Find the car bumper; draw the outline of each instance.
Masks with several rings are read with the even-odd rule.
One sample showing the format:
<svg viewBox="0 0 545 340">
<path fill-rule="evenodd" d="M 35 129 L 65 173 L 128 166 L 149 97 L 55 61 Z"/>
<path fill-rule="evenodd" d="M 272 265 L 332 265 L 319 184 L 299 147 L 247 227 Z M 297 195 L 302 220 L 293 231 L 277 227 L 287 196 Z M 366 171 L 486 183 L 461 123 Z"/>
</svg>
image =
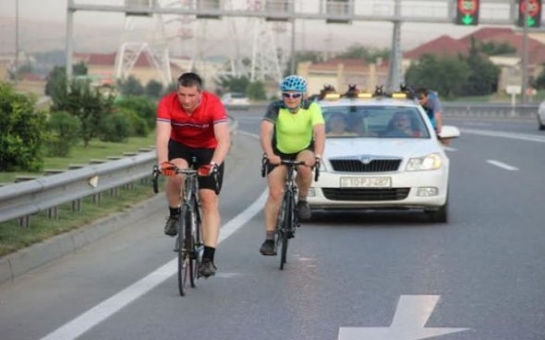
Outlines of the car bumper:
<svg viewBox="0 0 545 340">
<path fill-rule="evenodd" d="M 439 170 L 410 172 L 377 175 L 373 174 L 340 174 L 321 171 L 319 181 L 312 184 L 308 198 L 308 203 L 312 209 L 436 209 L 446 204 L 448 193 L 448 171 L 444 168 Z M 341 176 L 360 177 L 391 177 L 391 187 L 387 188 L 340 188 Z"/>
</svg>

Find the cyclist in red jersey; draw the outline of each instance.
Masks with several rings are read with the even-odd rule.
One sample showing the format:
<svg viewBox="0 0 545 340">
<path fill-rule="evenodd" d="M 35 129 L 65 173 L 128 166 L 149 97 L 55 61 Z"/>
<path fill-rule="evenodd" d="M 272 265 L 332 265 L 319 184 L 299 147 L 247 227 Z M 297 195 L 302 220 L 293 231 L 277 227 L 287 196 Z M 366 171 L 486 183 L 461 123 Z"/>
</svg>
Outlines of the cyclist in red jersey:
<svg viewBox="0 0 545 340">
<path fill-rule="evenodd" d="M 193 159 L 197 159 L 194 165 L 198 169 L 199 179 L 199 193 L 203 215 L 203 232 L 204 250 L 200 273 L 204 278 L 215 274 L 216 268 L 214 261 L 215 250 L 218 242 L 220 226 L 220 219 L 218 194 L 222 183 L 224 168 L 224 160 L 230 146 L 230 134 L 226 110 L 218 97 L 211 93 L 203 90 L 201 77 L 194 73 L 184 73 L 178 79 L 178 86 L 176 91 L 165 96 L 160 100 L 157 110 L 156 141 L 157 158 L 162 174 L 167 176 L 166 187 L 166 195 L 170 210 L 170 214 L 165 226 L 165 234 L 176 237 L 177 231 L 177 225 L 181 210 L 180 191 L 183 184 L 183 177 L 175 173 L 174 166 L 181 169 L 189 168 Z M 217 173 L 218 182 L 216 187 L 216 182 L 210 174 Z"/>
</svg>

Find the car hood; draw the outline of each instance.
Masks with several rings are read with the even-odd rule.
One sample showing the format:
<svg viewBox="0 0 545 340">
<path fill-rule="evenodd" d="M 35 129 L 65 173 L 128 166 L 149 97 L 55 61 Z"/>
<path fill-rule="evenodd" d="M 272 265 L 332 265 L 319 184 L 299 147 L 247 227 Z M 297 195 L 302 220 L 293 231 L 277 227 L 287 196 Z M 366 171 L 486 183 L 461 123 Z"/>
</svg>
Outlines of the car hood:
<svg viewBox="0 0 545 340">
<path fill-rule="evenodd" d="M 323 158 L 339 158 L 364 155 L 401 158 L 412 157 L 418 157 L 427 155 L 433 153 L 437 153 L 444 154 L 443 149 L 435 139 L 396 139 L 390 138 L 386 139 L 368 138 L 340 138 L 336 139 L 327 139 Z"/>
</svg>

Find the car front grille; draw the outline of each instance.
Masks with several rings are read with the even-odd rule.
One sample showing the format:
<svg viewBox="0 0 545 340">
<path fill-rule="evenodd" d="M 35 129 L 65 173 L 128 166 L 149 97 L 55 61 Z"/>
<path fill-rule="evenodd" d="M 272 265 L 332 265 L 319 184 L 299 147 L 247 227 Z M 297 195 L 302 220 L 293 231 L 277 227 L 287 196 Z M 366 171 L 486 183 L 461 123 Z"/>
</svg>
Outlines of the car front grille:
<svg viewBox="0 0 545 340">
<path fill-rule="evenodd" d="M 334 171 L 349 172 L 367 172 L 365 173 L 374 172 L 372 173 L 380 172 L 384 172 L 397 171 L 400 165 L 401 161 L 400 159 L 375 159 L 366 164 L 358 159 L 330 159 L 330 162 Z"/>
<path fill-rule="evenodd" d="M 322 188 L 323 194 L 327 199 L 335 201 L 392 201 L 405 199 L 409 195 L 410 188 L 390 188 L 386 189 L 368 188 Z"/>
</svg>

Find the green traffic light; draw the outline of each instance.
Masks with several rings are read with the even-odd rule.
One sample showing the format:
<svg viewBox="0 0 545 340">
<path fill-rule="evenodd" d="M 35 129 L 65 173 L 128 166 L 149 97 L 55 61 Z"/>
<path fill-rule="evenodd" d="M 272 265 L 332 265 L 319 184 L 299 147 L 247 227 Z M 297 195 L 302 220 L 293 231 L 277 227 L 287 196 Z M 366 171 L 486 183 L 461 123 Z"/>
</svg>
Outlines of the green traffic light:
<svg viewBox="0 0 545 340">
<path fill-rule="evenodd" d="M 473 17 L 468 14 L 466 14 L 461 20 L 461 22 L 465 25 L 471 25 L 473 21 Z"/>
<path fill-rule="evenodd" d="M 529 17 L 527 19 L 527 25 L 528 27 L 532 27 L 535 26 L 536 22 L 534 19 L 535 18 Z"/>
</svg>

